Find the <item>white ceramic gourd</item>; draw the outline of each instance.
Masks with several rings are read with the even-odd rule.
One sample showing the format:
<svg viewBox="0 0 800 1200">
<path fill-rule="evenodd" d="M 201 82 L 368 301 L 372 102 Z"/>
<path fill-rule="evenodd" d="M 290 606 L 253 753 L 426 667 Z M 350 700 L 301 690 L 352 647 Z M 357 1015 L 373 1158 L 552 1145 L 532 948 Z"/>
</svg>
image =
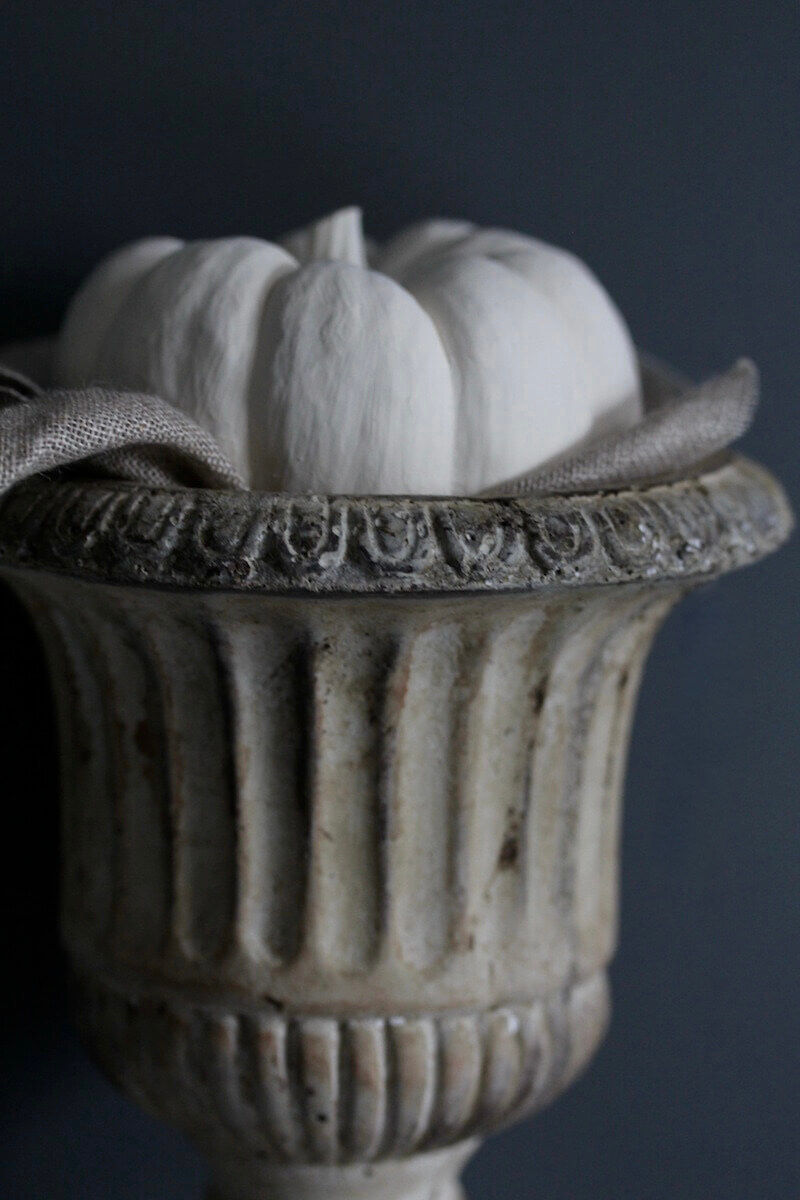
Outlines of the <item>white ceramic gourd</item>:
<svg viewBox="0 0 800 1200">
<path fill-rule="evenodd" d="M 56 382 L 73 387 L 95 382 L 156 392 L 210 431 L 253 488 L 275 491 L 446 495 L 478 493 L 563 453 L 603 431 L 629 426 L 641 413 L 636 355 L 624 322 L 608 295 L 588 269 L 571 254 L 520 234 L 443 220 L 422 221 L 368 254 L 359 210 L 350 207 L 276 243 L 240 237 L 190 243 L 155 237 L 126 246 L 100 263 L 70 305 L 57 347 Z"/>
</svg>

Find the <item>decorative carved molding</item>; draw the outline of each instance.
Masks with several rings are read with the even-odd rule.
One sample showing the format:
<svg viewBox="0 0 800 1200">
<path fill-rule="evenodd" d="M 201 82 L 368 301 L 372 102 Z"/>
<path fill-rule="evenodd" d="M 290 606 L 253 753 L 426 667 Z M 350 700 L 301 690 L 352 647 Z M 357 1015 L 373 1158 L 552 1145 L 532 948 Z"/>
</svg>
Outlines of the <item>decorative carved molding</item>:
<svg viewBox="0 0 800 1200">
<path fill-rule="evenodd" d="M 162 489 L 112 482 L 59 482 L 39 480 L 22 484 L 0 502 L 0 560 L 8 566 L 32 566 L 110 582 L 216 589 L 394 594 L 435 591 L 528 590 L 654 579 L 696 579 L 751 562 L 779 546 L 792 525 L 788 503 L 772 476 L 744 458 L 735 458 L 695 478 L 617 493 L 499 500 L 344 497 L 292 497 L 183 488 Z"/>
<path fill-rule="evenodd" d="M 372 1162 L 430 1153 L 500 1127 L 537 1110 L 563 1090 L 588 1059 L 605 1032 L 609 1013 L 608 984 L 602 971 L 543 1000 L 474 1011 L 456 1011 L 408 1016 L 311 1017 L 264 1011 L 232 1011 L 223 1003 L 202 1005 L 112 988 L 96 979 L 80 981 L 78 1018 L 92 1051 L 110 1077 L 154 1115 L 174 1125 L 221 1157 L 246 1153 L 276 1164 Z"/>
</svg>

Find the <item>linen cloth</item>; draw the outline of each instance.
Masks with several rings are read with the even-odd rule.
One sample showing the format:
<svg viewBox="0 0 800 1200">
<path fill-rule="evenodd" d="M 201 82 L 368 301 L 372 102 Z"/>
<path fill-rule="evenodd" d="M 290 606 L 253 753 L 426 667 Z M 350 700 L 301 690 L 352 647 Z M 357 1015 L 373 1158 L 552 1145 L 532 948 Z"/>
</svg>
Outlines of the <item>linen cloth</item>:
<svg viewBox="0 0 800 1200">
<path fill-rule="evenodd" d="M 41 339 L 0 349 L 0 494 L 29 476 L 68 468 L 86 475 L 99 474 L 154 486 L 179 485 L 242 490 L 247 485 L 211 436 L 192 419 L 158 396 L 95 385 L 76 390 L 48 386 L 52 343 Z M 602 435 L 525 474 L 486 490 L 483 497 L 508 497 L 617 489 L 677 477 L 722 451 L 749 429 L 757 409 L 759 384 L 757 368 L 743 358 L 726 371 L 694 387 L 657 361 L 640 355 L 645 414 L 629 429 Z"/>
</svg>

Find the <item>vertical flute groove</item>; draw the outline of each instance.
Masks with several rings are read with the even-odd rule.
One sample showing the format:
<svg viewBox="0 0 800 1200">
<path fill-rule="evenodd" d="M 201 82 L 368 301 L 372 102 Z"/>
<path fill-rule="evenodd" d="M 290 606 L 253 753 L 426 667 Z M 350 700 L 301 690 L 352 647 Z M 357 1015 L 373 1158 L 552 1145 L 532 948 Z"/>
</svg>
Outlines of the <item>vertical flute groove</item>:
<svg viewBox="0 0 800 1200">
<path fill-rule="evenodd" d="M 449 730 L 448 763 L 449 784 L 447 806 L 448 821 L 446 891 L 449 898 L 447 938 L 448 950 L 471 952 L 475 947 L 475 932 L 467 924 L 471 882 L 471 856 L 470 819 L 472 815 L 470 800 L 470 784 L 474 767 L 472 750 L 478 727 L 481 708 L 481 689 L 491 648 L 491 638 L 485 626 L 475 630 L 462 623 L 456 675 L 452 690 L 453 715 Z"/>
<path fill-rule="evenodd" d="M 148 653 L 123 605 L 116 605 L 107 612 L 96 613 L 94 624 L 98 665 L 103 674 L 112 751 L 115 763 L 114 806 L 117 816 L 115 825 L 119 879 L 115 904 L 115 935 L 122 943 L 148 956 L 159 955 L 166 941 L 171 906 L 167 826 L 168 791 L 165 770 L 164 721 Z"/>
<path fill-rule="evenodd" d="M 584 894 L 586 907 L 592 906 L 597 915 L 596 942 L 592 963 L 605 962 L 612 956 L 616 944 L 620 837 L 624 780 L 634 708 L 648 652 L 658 629 L 677 599 L 674 595 L 667 594 L 652 601 L 643 611 L 637 625 L 632 646 L 626 643 L 618 669 L 611 675 L 616 692 L 613 723 L 608 732 L 602 781 L 602 813 L 596 847 L 595 897 L 593 903 L 587 889 Z"/>
<path fill-rule="evenodd" d="M 395 1117 L 391 1134 L 391 1144 L 394 1153 L 413 1154 L 419 1149 L 430 1128 L 436 1101 L 438 1054 L 436 1029 L 432 1020 L 422 1017 L 415 1019 L 397 1019 L 389 1022 L 387 1030 L 395 1066 L 396 1091 Z"/>
<path fill-rule="evenodd" d="M 307 646 L 290 634 L 244 623 L 223 632 L 235 735 L 233 741 L 237 811 L 236 937 L 238 948 L 248 958 L 277 965 L 291 962 L 299 950 L 305 903 L 308 825 L 309 717 L 307 691 L 309 674 Z"/>
<path fill-rule="evenodd" d="M 588 850 L 592 850 L 591 830 L 602 812 L 602 775 L 598 779 L 596 765 L 590 753 L 592 732 L 598 720 L 605 715 L 601 706 L 609 659 L 617 639 L 628 636 L 632 622 L 638 622 L 643 606 L 642 596 L 636 596 L 621 609 L 616 604 L 594 624 L 583 666 L 577 663 L 576 677 L 572 683 L 566 749 L 560 844 L 558 849 L 555 901 L 561 917 L 566 940 L 572 950 L 572 974 L 579 973 L 583 965 L 581 915 L 580 872 Z M 589 826 L 589 837 L 581 838 L 582 828 Z M 589 938 L 592 951 L 595 939 Z M 596 903 L 596 895 L 592 895 L 592 903 Z"/>
<path fill-rule="evenodd" d="M 81 617 L 75 612 L 63 612 L 59 606 L 51 605 L 48 619 L 60 642 L 67 671 L 68 686 L 59 690 L 60 708 L 58 716 L 62 749 L 66 751 L 62 767 L 62 779 L 70 781 L 69 823 L 65 833 L 67 846 L 74 846 L 73 857 L 67 860 L 65 924 L 70 936 L 75 932 L 82 942 L 87 936 L 96 946 L 110 932 L 115 885 L 114 828 L 111 804 L 113 771 L 105 721 L 106 706 L 91 647 Z"/>
<path fill-rule="evenodd" d="M 226 664 L 215 633 L 202 622 L 163 617 L 149 628 L 149 644 L 159 681 L 167 731 L 174 897 L 172 932 L 176 948 L 188 958 L 213 957 L 229 945 L 232 934 L 235 902 L 236 796 L 231 740 L 231 712 Z"/>
<path fill-rule="evenodd" d="M 369 1162 L 377 1158 L 386 1133 L 388 1112 L 389 1078 L 386 1023 L 379 1019 L 362 1018 L 349 1021 L 343 1025 L 343 1041 L 347 1048 L 347 1076 L 349 1087 L 342 1100 L 346 1105 L 343 1118 L 348 1132 L 343 1145 L 345 1159 Z"/>
<path fill-rule="evenodd" d="M 312 805 L 309 918 L 306 929 L 307 951 L 333 969 L 362 972 L 378 958 L 383 936 L 385 879 L 382 872 L 384 831 L 380 805 L 385 698 L 395 650 L 392 639 L 367 635 L 355 626 L 332 628 L 315 645 L 314 696 L 314 769 Z"/>
<path fill-rule="evenodd" d="M 388 922 L 391 951 L 404 961 L 420 969 L 439 961 L 448 947 L 450 924 L 450 900 L 447 883 L 451 860 L 454 697 L 461 650 L 460 630 L 454 622 L 433 624 L 410 632 L 400 656 L 394 682 L 398 722 L 394 739 L 394 766 L 387 818 L 387 877 L 390 881 Z"/>
<path fill-rule="evenodd" d="M 463 832 L 460 869 L 466 901 L 460 914 L 457 944 L 488 953 L 517 921 L 522 863 L 521 829 L 527 806 L 530 780 L 527 768 L 536 720 L 530 682 L 532 663 L 541 647 L 540 635 L 546 616 L 540 609 L 503 624 L 488 638 L 482 659 L 474 664 L 478 675 L 474 698 L 467 712 L 463 751 L 464 768 L 459 807 Z"/>
</svg>

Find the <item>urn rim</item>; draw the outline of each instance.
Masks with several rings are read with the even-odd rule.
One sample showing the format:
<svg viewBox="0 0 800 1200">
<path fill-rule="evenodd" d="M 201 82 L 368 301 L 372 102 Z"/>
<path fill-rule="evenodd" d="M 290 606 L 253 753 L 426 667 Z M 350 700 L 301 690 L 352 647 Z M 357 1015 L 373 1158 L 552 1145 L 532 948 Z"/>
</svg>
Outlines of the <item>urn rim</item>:
<svg viewBox="0 0 800 1200">
<path fill-rule="evenodd" d="M 727 455 L 692 474 L 669 481 L 606 491 L 499 498 L 301 495 L 142 485 L 114 480 L 36 478 L 20 484 L 0 500 L 0 569 L 46 571 L 100 583 L 186 590 L 322 595 L 407 595 L 412 594 L 538 592 L 622 584 L 695 583 L 756 561 L 775 550 L 787 539 L 795 522 L 782 485 L 764 468 L 741 455 Z"/>
</svg>

